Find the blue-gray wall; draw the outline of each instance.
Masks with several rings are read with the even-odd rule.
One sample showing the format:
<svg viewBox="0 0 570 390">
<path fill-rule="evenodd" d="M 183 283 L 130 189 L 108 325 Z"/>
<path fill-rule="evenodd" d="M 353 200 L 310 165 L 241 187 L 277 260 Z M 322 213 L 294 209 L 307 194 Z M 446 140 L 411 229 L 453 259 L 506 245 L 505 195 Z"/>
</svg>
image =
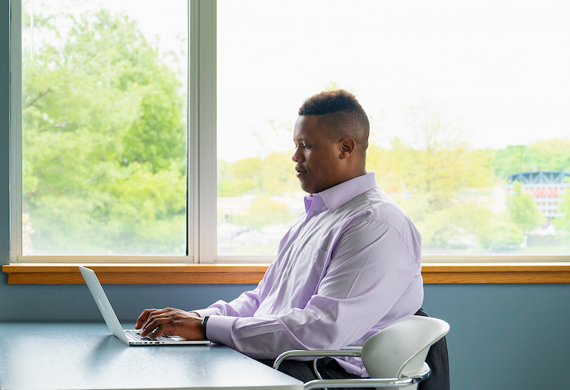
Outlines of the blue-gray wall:
<svg viewBox="0 0 570 390">
<path fill-rule="evenodd" d="M 451 324 L 451 332 L 448 337 L 451 366 L 452 389 L 480 390 L 485 389 L 570 389 L 570 285 L 428 285 L 425 289 L 425 309 L 431 315 L 444 319 Z M 12 286 L 7 284 L 7 276 L 0 273 L 0 320 L 91 320 L 101 318 L 85 286 Z M 166 286 L 105 286 L 106 291 L 120 318 L 126 320 L 134 320 L 143 308 L 170 306 L 185 308 L 199 308 L 219 299 L 229 300 L 252 286 L 213 285 Z M 0 264 L 8 264 L 9 260 L 9 26 L 8 22 L 9 6 L 7 0 L 0 0 Z"/>
</svg>

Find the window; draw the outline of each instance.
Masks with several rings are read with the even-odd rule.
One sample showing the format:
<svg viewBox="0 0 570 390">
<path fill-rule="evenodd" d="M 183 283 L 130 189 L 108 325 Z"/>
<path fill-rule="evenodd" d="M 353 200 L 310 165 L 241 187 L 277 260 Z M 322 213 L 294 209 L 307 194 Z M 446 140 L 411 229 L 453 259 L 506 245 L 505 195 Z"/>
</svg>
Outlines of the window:
<svg viewBox="0 0 570 390">
<path fill-rule="evenodd" d="M 136 8 L 128 1 L 40 3 L 32 0 L 23 0 L 22 5 L 23 16 L 22 35 L 22 211 L 24 232 L 22 255 L 106 255 L 110 254 L 181 255 L 186 254 L 186 182 L 187 30 L 187 3 L 183 0 L 169 2 L 169 7 L 156 9 L 151 2 L 140 2 Z"/>
<path fill-rule="evenodd" d="M 423 234 L 424 261 L 568 261 L 570 246 L 570 155 L 569 120 L 564 112 L 570 101 L 570 57 L 567 53 L 570 28 L 563 18 L 567 6 L 556 2 L 518 4 L 512 1 L 465 3 L 446 1 L 391 3 L 372 1 L 169 1 L 167 5 L 151 1 L 50 2 L 12 1 L 12 262 L 65 261 L 199 262 L 270 261 L 291 221 L 303 210 L 302 193 L 292 169 L 292 127 L 302 100 L 324 89 L 343 88 L 354 93 L 370 116 L 372 128 L 367 170 L 376 172 L 379 185 L 403 207 Z M 548 196 L 554 200 L 555 209 L 543 202 Z"/>
<path fill-rule="evenodd" d="M 423 261 L 518 261 L 526 254 L 557 257 L 570 253 L 570 215 L 541 205 L 549 187 L 561 188 L 555 197 L 567 210 L 570 198 L 563 195 L 570 172 L 570 124 L 565 113 L 570 100 L 568 68 L 570 28 L 561 15 L 570 10 L 559 2 L 542 3 L 425 1 L 403 2 L 353 1 L 283 1 L 279 2 L 218 0 L 218 255 L 233 256 L 273 254 L 291 219 L 303 211 L 301 190 L 289 173 L 295 112 L 305 98 L 326 88 L 344 88 L 355 94 L 372 119 L 372 143 L 368 150 L 368 170 L 376 172 L 379 185 L 399 203 L 417 225 L 423 236 Z"/>
<path fill-rule="evenodd" d="M 12 2 L 12 71 L 12 91 L 13 143 L 18 155 L 12 161 L 16 169 L 13 180 L 14 233 L 12 240 L 12 260 L 73 259 L 79 256 L 95 256 L 99 259 L 127 259 L 135 255 L 148 260 L 191 261 L 193 257 L 191 233 L 188 223 L 193 217 L 188 205 L 188 172 L 195 168 L 189 163 L 191 147 L 188 137 L 188 74 L 189 10 L 187 0 L 171 0 L 167 7 L 157 7 L 154 1 L 66 1 L 46 2 L 24 0 Z"/>
</svg>

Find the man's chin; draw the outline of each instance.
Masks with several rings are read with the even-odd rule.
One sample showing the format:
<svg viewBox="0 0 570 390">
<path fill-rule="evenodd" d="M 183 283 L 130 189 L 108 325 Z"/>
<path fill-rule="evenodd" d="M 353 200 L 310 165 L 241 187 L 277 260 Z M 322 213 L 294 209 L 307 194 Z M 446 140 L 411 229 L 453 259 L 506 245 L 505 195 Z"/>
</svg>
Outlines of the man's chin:
<svg viewBox="0 0 570 390">
<path fill-rule="evenodd" d="M 309 187 L 305 181 L 300 179 L 300 181 L 301 189 L 306 192 L 310 194 L 313 194 L 312 190 L 313 189 Z"/>
</svg>

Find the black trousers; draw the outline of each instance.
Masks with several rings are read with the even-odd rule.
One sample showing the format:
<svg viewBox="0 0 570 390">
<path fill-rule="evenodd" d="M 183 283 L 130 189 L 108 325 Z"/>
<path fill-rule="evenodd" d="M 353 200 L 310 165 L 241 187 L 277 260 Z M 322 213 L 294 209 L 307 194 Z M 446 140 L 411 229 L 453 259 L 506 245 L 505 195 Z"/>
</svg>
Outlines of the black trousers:
<svg viewBox="0 0 570 390">
<path fill-rule="evenodd" d="M 284 360 L 279 367 L 279 371 L 286 373 L 288 375 L 305 382 L 318 379 L 313 370 L 313 361 Z M 360 377 L 346 372 L 337 361 L 330 357 L 326 357 L 318 360 L 317 363 L 317 368 L 323 379 L 359 379 Z M 274 361 L 272 360 L 261 359 L 259 361 L 269 366 L 273 366 Z M 365 389 L 363 390 L 375 390 L 371 388 Z M 351 390 L 353 389 L 347 388 L 344 390 Z"/>
<path fill-rule="evenodd" d="M 450 384 L 449 361 L 446 339 L 446 337 L 444 337 L 431 346 L 426 357 L 426 361 L 431 369 L 431 376 L 426 380 L 419 383 L 418 390 L 450 390 Z M 421 307 L 415 315 L 428 317 Z"/>
</svg>

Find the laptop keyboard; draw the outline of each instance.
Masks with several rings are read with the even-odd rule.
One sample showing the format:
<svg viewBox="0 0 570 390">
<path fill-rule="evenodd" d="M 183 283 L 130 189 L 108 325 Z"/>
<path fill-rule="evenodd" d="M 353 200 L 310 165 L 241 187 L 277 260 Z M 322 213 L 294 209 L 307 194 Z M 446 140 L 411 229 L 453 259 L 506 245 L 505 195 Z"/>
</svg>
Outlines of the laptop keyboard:
<svg viewBox="0 0 570 390">
<path fill-rule="evenodd" d="M 134 330 L 125 330 L 125 334 L 126 333 L 131 337 L 136 340 L 141 341 L 168 341 L 173 340 L 169 338 L 171 337 L 165 336 L 159 336 L 155 338 L 152 338 L 147 336 L 143 337 L 140 335 L 140 331 Z"/>
</svg>

